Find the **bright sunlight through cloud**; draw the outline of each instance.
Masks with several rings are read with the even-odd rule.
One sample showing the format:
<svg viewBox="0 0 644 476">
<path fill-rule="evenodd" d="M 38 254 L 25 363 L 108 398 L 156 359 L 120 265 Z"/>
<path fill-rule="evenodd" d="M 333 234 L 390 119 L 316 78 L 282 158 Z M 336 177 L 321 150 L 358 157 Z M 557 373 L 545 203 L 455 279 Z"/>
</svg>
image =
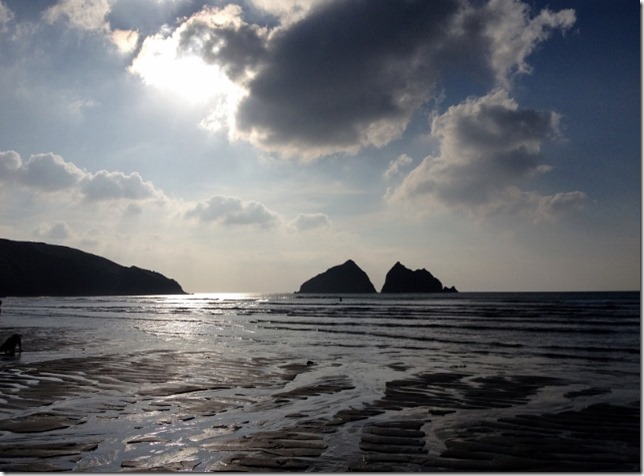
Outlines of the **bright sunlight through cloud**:
<svg viewBox="0 0 644 476">
<path fill-rule="evenodd" d="M 195 55 L 178 53 L 178 39 L 173 36 L 167 38 L 160 35 L 154 35 L 145 40 L 139 53 L 130 66 L 130 71 L 140 76 L 145 83 L 171 93 L 175 94 L 193 104 L 206 103 L 216 97 L 238 96 L 238 87 L 234 85 L 217 65 L 208 64 Z M 227 101 L 218 100 L 217 103 L 226 105 Z"/>
</svg>

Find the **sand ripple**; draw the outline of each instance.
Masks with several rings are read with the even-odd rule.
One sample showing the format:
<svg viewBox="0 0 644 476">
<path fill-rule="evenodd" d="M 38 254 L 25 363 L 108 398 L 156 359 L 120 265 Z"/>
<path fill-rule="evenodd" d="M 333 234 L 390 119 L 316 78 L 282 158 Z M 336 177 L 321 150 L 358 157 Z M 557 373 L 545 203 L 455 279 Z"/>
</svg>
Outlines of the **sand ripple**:
<svg viewBox="0 0 644 476">
<path fill-rule="evenodd" d="M 462 371 L 424 372 L 386 381 L 379 395 L 363 395 L 354 377 L 311 362 L 279 361 L 266 358 L 231 358 L 218 353 L 152 351 L 122 355 L 75 357 L 37 363 L 6 365 L 0 371 L 0 471 L 80 470 L 85 471 L 423 471 L 440 470 L 589 471 L 638 471 L 640 467 L 639 402 L 620 405 L 596 401 L 611 390 L 596 387 L 580 388 L 562 379 L 539 375 L 477 375 Z M 532 403 L 544 392 L 555 393 L 564 409 L 548 411 Z"/>
</svg>

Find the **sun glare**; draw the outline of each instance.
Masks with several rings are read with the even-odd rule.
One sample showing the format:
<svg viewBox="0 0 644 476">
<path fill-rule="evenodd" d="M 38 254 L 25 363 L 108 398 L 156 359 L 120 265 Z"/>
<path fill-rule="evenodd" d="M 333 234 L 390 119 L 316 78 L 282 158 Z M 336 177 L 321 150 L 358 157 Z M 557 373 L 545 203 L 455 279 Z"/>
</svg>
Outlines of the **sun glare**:
<svg viewBox="0 0 644 476">
<path fill-rule="evenodd" d="M 238 88 L 232 83 L 218 66 L 204 62 L 200 57 L 188 54 L 183 55 L 177 54 L 177 42 L 173 37 L 165 38 L 159 35 L 146 38 L 139 53 L 130 66 L 130 71 L 140 76 L 145 83 L 166 92 L 176 95 L 192 104 L 208 103 L 215 97 L 234 95 Z"/>
<path fill-rule="evenodd" d="M 191 102 L 200 102 L 209 100 L 216 96 L 221 94 L 227 85 L 228 80 L 222 72 L 215 66 L 206 64 L 199 58 L 192 56 L 177 58 L 171 66 L 170 64 L 165 72 L 164 86 L 173 92 L 181 96 Z"/>
</svg>

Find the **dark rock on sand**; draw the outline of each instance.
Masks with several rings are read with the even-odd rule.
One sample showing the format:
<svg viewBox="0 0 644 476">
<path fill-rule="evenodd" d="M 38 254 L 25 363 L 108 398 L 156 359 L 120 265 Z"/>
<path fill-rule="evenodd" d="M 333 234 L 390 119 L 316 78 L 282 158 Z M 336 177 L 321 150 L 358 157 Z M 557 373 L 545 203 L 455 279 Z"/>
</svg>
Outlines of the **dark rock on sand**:
<svg viewBox="0 0 644 476">
<path fill-rule="evenodd" d="M 105 258 L 67 247 L 42 243 L 13 241 L 0 238 L 0 296 L 73 296 L 108 295 L 186 294 L 175 280 L 166 277 L 159 273 L 134 266 L 124 267 Z"/>
<path fill-rule="evenodd" d="M 367 274 L 352 260 L 348 260 L 342 265 L 335 266 L 303 283 L 300 288 L 299 293 L 377 293 Z"/>
<path fill-rule="evenodd" d="M 424 293 L 447 292 L 458 292 L 453 285 L 451 288 L 444 287 L 440 280 L 432 275 L 427 269 L 418 269 L 413 271 L 398 262 L 389 270 L 386 276 L 385 282 L 381 291 L 383 293 Z"/>
</svg>

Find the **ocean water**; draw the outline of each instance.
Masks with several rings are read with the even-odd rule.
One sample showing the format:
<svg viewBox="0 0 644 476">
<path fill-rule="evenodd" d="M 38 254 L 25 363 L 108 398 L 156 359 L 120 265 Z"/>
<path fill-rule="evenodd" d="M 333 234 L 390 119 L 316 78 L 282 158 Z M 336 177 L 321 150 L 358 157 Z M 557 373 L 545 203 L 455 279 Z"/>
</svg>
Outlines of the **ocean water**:
<svg viewBox="0 0 644 476">
<path fill-rule="evenodd" d="M 476 293 L 408 295 L 199 294 L 183 296 L 28 298 L 4 298 L 0 318 L 0 339 L 17 332 L 23 335 L 23 352 L 17 357 L 0 359 L 0 470 L 27 460 L 9 456 L 3 458 L 2 445 L 24 445 L 57 441 L 98 441 L 97 446 L 69 460 L 62 457 L 45 460 L 55 468 L 89 471 L 157 468 L 181 458 L 193 461 L 195 470 L 231 469 L 223 463 L 227 454 L 219 444 L 312 421 L 330 421 L 343 411 L 365 412 L 334 427 L 334 437 L 324 439 L 324 454 L 308 458 L 305 469 L 340 471 L 366 460 L 362 435 L 366 423 L 414 418 L 424 425 L 423 453 L 438 458 L 449 448 L 448 441 L 465 441 L 460 431 L 474 422 L 497 422 L 513 416 L 581 411 L 594 404 L 631 405 L 640 401 L 640 295 L 637 291 L 602 293 Z M 43 413 L 83 423 L 29 432 L 12 431 L 11 426 Z M 197 402 L 218 402 L 218 411 L 197 408 Z M 509 386 L 523 382 L 518 393 Z M 413 469 L 428 469 L 423 462 Z"/>
</svg>

